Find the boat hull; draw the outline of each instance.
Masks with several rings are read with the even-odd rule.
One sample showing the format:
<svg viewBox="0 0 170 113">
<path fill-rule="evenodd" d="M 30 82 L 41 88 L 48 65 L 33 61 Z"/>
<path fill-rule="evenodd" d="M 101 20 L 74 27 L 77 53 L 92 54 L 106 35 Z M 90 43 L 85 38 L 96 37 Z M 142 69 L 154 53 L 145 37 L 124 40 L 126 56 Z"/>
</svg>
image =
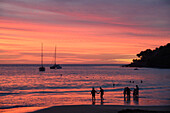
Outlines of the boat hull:
<svg viewBox="0 0 170 113">
<path fill-rule="evenodd" d="M 53 65 L 55 66 L 51 66 L 50 69 L 61 69 L 63 68 L 59 65 Z"/>
<path fill-rule="evenodd" d="M 41 67 L 40 66 L 39 71 L 45 71 L 45 67 Z"/>
<path fill-rule="evenodd" d="M 55 69 L 55 67 L 50 67 L 50 69 Z"/>
</svg>

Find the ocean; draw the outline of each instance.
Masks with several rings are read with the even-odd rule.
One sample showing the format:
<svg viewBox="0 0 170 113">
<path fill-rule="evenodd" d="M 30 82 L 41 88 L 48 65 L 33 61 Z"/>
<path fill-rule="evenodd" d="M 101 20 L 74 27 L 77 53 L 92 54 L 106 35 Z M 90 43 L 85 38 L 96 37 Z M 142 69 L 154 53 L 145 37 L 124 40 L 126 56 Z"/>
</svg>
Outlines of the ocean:
<svg viewBox="0 0 170 113">
<path fill-rule="evenodd" d="M 38 72 L 39 65 L 22 65 L 0 65 L 0 110 L 5 113 L 10 112 L 25 112 L 32 111 L 37 109 L 44 108 L 51 106 L 72 105 L 129 105 L 149 106 L 154 105 L 170 105 L 170 69 L 144 68 L 138 68 L 138 70 L 134 70 L 134 68 L 130 67 L 121 67 L 121 65 L 109 64 L 92 64 L 86 65 L 82 64 L 76 65 L 62 64 L 63 69 L 54 70 L 49 68 L 51 65 L 45 65 L 47 71 L 43 72 Z M 132 91 L 137 84 L 139 87 L 139 98 L 134 99 L 132 93 L 130 100 L 124 99 L 123 92 L 124 88 L 129 87 Z M 100 99 L 100 94 L 96 94 L 96 98 L 95 102 L 92 102 L 91 97 L 91 91 L 93 86 L 97 92 L 101 86 L 104 90 L 104 99 L 102 102 Z"/>
</svg>

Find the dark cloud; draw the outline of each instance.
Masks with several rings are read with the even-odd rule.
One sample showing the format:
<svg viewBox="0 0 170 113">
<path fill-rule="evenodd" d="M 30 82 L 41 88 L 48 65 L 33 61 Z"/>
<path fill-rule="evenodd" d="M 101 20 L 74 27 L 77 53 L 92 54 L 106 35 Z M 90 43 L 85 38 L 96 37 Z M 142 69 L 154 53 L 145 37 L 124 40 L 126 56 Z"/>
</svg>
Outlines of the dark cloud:
<svg viewBox="0 0 170 113">
<path fill-rule="evenodd" d="M 8 54 L 10 55 L 0 55 L 0 59 L 8 60 L 9 59 L 16 59 L 21 57 L 21 55 L 12 55 Z"/>
<path fill-rule="evenodd" d="M 9 51 L 0 49 L 0 53 L 4 53 Z"/>
<path fill-rule="evenodd" d="M 23 34 L 19 34 L 7 33 L 0 33 L 0 40 L 12 40 L 25 41 L 34 41 L 31 39 L 26 38 L 28 39 L 24 38 L 22 37 L 24 37 Z M 2 45 L 4 45 L 3 43 Z M 17 38 L 16 39 L 16 37 L 17 37 Z M 8 44 L 7 43 L 7 45 L 8 45 Z"/>
<path fill-rule="evenodd" d="M 142 33 L 144 34 L 140 33 L 122 33 L 127 36 L 129 35 L 129 36 L 142 37 L 155 37 L 153 38 L 160 37 L 169 37 L 170 35 L 170 33 L 162 34 L 158 33 L 160 34 L 152 33 L 153 34 L 147 33 Z"/>
<path fill-rule="evenodd" d="M 82 25 L 80 24 L 89 25 L 97 25 L 104 26 L 102 25 L 111 26 L 129 27 L 133 28 L 140 27 L 163 28 L 170 29 L 170 25 L 169 21 L 170 17 L 169 15 L 170 11 L 169 2 L 166 0 L 110 0 L 42 0 L 28 0 L 30 1 L 24 0 L 5 0 L 0 2 L 5 3 L 1 9 L 5 9 L 4 10 L 1 14 L 5 16 L 5 17 L 9 17 L 14 19 L 18 19 L 26 21 L 39 22 L 46 23 L 61 24 L 65 24 L 70 25 L 75 24 Z M 9 12 L 15 8 L 15 13 L 11 13 Z M 10 13 L 11 14 L 9 16 L 8 13 Z"/>
<path fill-rule="evenodd" d="M 116 36 L 114 35 L 118 36 L 116 35 L 123 36 L 125 36 L 129 38 L 137 37 L 141 38 L 140 37 L 144 38 L 148 38 L 148 37 L 156 39 L 162 37 L 167 38 L 165 37 L 170 37 L 170 33 L 139 33 L 129 32 L 117 33 L 113 33 L 109 32 L 111 33 L 95 33 L 97 34 L 93 33 L 90 35 L 95 36 Z M 123 38 L 125 37 L 121 37 Z"/>
<path fill-rule="evenodd" d="M 19 47 L 23 47 L 25 45 L 23 44 L 12 44 L 4 43 L 0 43 L 1 46 L 8 46 L 12 47 L 10 46 Z"/>
<path fill-rule="evenodd" d="M 10 59 L 6 59 L 4 60 L 0 60 L 1 64 L 39 64 L 39 61 L 36 61 L 32 59 L 31 60 L 25 59 L 20 59 L 16 60 Z"/>
<path fill-rule="evenodd" d="M 0 27 L 0 29 L 15 30 L 24 31 L 34 31 L 36 30 L 29 29 L 17 28 L 12 27 L 14 28 L 11 27 Z"/>
<path fill-rule="evenodd" d="M 6 36 L 12 36 L 12 35 L 2 35 L 0 34 L 0 40 L 13 40 L 13 41 L 33 41 L 31 39 L 24 39 L 24 38 L 22 38 L 20 39 L 18 36 L 17 38 L 8 38 Z M 1 43 L 1 45 L 5 46 L 14 45 L 14 46 L 21 46 L 20 44 L 4 44 L 4 43 Z M 5 37 L 4 37 L 5 36 Z"/>
</svg>

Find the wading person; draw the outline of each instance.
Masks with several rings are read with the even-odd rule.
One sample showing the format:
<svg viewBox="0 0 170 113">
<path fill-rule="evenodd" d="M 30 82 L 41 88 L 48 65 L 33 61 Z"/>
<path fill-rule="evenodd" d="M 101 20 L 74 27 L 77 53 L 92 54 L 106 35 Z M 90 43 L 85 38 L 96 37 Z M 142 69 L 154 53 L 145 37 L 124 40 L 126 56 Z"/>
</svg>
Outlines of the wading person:
<svg viewBox="0 0 170 113">
<path fill-rule="evenodd" d="M 99 91 L 100 95 L 101 100 L 103 100 L 104 91 L 100 86 L 100 93 Z"/>
<path fill-rule="evenodd" d="M 95 93 L 97 93 L 95 89 L 94 88 L 93 86 L 91 93 L 92 95 L 92 101 L 95 100 Z"/>
<path fill-rule="evenodd" d="M 124 99 L 127 93 L 127 87 L 125 87 L 124 90 L 123 95 L 124 93 Z"/>
<path fill-rule="evenodd" d="M 139 96 L 139 88 L 137 84 L 135 90 L 134 88 L 135 96 Z"/>
<path fill-rule="evenodd" d="M 127 97 L 130 97 L 130 92 L 131 94 L 130 90 L 131 91 L 129 87 L 125 87 L 124 90 L 123 95 L 124 93 L 124 98 L 125 98 L 127 94 Z"/>
<path fill-rule="evenodd" d="M 130 98 L 130 95 L 131 91 L 129 87 L 127 87 L 127 98 Z"/>
</svg>

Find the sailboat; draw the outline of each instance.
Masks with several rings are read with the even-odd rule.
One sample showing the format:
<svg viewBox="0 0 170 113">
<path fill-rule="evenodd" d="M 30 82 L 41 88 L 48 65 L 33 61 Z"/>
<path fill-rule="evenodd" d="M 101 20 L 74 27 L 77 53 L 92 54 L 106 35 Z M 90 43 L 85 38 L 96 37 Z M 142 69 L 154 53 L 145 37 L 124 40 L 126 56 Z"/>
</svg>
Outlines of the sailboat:
<svg viewBox="0 0 170 113">
<path fill-rule="evenodd" d="M 49 68 L 51 69 L 62 69 L 62 67 L 58 64 L 56 64 L 56 45 L 55 47 L 55 53 L 54 57 L 55 55 L 54 61 L 55 59 L 54 65 Z"/>
<path fill-rule="evenodd" d="M 45 71 L 45 67 L 43 65 L 43 44 L 41 44 L 41 67 L 39 67 L 39 71 Z"/>
</svg>

